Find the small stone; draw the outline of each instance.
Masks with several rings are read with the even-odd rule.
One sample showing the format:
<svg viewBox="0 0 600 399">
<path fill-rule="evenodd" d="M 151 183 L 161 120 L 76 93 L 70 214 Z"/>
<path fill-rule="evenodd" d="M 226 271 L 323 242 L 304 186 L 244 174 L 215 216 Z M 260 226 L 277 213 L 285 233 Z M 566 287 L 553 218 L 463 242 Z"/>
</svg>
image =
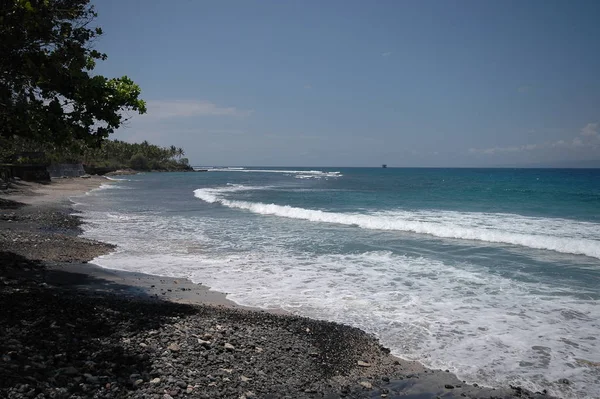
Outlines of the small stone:
<svg viewBox="0 0 600 399">
<path fill-rule="evenodd" d="M 244 394 L 246 398 L 253 398 L 257 396 L 251 391 L 246 391 L 248 392 L 244 392 L 246 393 Z"/>
<path fill-rule="evenodd" d="M 357 362 L 358 366 L 363 367 L 371 367 L 371 364 L 367 362 L 361 361 L 360 360 Z"/>
<path fill-rule="evenodd" d="M 188 384 L 180 380 L 181 381 L 177 381 L 176 384 L 179 387 L 183 389 L 186 389 L 188 385 Z"/>
<path fill-rule="evenodd" d="M 142 343 L 139 344 L 140 347 L 147 347 L 148 345 L 147 344 L 142 342 Z"/>
<path fill-rule="evenodd" d="M 172 343 L 166 348 L 174 352 L 180 351 L 180 348 L 178 344 L 176 343 Z"/>
<path fill-rule="evenodd" d="M 225 349 L 230 350 L 235 350 L 235 347 L 229 343 L 225 343 L 224 346 Z"/>
<path fill-rule="evenodd" d="M 252 379 L 245 376 L 243 374 L 240 378 L 241 381 L 246 382 L 250 381 Z"/>
<path fill-rule="evenodd" d="M 221 370 L 231 374 L 233 371 L 233 369 L 228 369 L 222 368 Z"/>
<path fill-rule="evenodd" d="M 100 383 L 99 379 L 96 377 L 88 373 L 85 373 L 83 376 L 87 382 L 92 384 L 96 384 Z"/>
<path fill-rule="evenodd" d="M 372 389 L 372 384 L 370 382 L 366 381 L 362 381 L 361 383 L 360 381 L 360 384 L 363 388 L 368 389 Z"/>
<path fill-rule="evenodd" d="M 191 394 L 193 392 L 194 388 L 192 386 L 188 386 L 186 390 L 187 395 L 188 394 Z"/>
<path fill-rule="evenodd" d="M 570 384 L 570 380 L 569 380 L 565 378 L 561 379 L 558 382 L 562 384 L 568 385 Z"/>
<path fill-rule="evenodd" d="M 201 339 L 200 338 L 196 341 L 198 341 L 198 345 L 199 344 L 206 347 L 210 346 L 210 341 Z"/>
<path fill-rule="evenodd" d="M 447 389 L 454 389 L 454 386 L 450 384 L 446 384 L 445 387 Z"/>
<path fill-rule="evenodd" d="M 174 398 L 170 395 L 166 393 L 163 395 L 163 399 L 172 399 Z"/>
<path fill-rule="evenodd" d="M 75 375 L 79 374 L 79 371 L 74 367 L 72 365 L 61 370 L 62 374 L 71 375 Z"/>
<path fill-rule="evenodd" d="M 161 379 L 157 377 L 157 378 L 152 379 L 150 382 L 150 384 L 159 384 L 161 381 Z"/>
<path fill-rule="evenodd" d="M 137 379 L 136 381 L 135 379 L 134 386 L 138 386 L 142 384 L 143 384 L 144 380 L 142 379 Z"/>
</svg>

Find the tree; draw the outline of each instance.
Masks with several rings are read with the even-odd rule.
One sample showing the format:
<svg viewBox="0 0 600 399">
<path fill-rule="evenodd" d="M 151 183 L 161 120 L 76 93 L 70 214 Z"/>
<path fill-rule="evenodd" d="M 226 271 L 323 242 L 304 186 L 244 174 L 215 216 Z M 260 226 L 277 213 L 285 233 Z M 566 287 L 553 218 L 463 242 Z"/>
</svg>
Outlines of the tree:
<svg viewBox="0 0 600 399">
<path fill-rule="evenodd" d="M 141 170 L 147 170 L 148 168 L 148 160 L 143 154 L 139 153 L 134 155 L 133 155 L 130 160 L 130 166 L 132 169 Z"/>
<path fill-rule="evenodd" d="M 0 138 L 21 138 L 60 145 L 76 140 L 83 141 L 86 145 L 97 146 L 128 119 L 127 111 L 146 113 L 145 102 L 139 98 L 141 88 L 126 76 L 111 79 L 92 73 L 97 60 L 104 60 L 108 57 L 93 48 L 94 41 L 102 34 L 101 28 L 89 26 L 97 15 L 89 0 L 0 0 Z"/>
</svg>

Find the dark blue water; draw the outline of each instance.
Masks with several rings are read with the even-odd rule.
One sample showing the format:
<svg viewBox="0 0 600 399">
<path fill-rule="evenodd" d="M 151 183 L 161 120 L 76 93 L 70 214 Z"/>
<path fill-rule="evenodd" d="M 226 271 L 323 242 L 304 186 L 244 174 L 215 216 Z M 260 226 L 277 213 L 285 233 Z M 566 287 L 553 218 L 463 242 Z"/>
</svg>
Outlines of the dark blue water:
<svg viewBox="0 0 600 399">
<path fill-rule="evenodd" d="M 419 360 L 432 367 L 451 369 L 464 379 L 488 385 L 514 383 L 535 389 L 542 385 L 554 386 L 554 393 L 567 397 L 600 396 L 600 371 L 591 363 L 600 361 L 599 325 L 600 313 L 600 170 L 500 169 L 396 169 L 250 168 L 246 169 L 217 169 L 204 173 L 145 174 L 109 183 L 77 201 L 89 222 L 87 236 L 119 244 L 119 252 L 96 260 L 104 267 L 183 277 L 229 293 L 232 300 L 251 306 L 285 309 L 298 314 L 352 324 L 375 334 L 399 356 Z M 554 383 L 563 377 L 574 382 L 569 386 Z"/>
</svg>

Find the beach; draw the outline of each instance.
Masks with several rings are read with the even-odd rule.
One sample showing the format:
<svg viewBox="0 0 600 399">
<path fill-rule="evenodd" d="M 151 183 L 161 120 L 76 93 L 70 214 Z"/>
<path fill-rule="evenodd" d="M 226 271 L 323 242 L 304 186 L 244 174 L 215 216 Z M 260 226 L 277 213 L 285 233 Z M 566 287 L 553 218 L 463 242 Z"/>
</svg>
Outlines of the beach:
<svg viewBox="0 0 600 399">
<path fill-rule="evenodd" d="M 0 396 L 10 398 L 72 397 L 207 398 L 330 398 L 346 397 L 461 398 L 549 397 L 543 392 L 534 393 L 517 387 L 485 387 L 467 384 L 445 370 L 430 370 L 419 363 L 395 358 L 376 338 L 359 329 L 341 324 L 295 316 L 282 311 L 266 311 L 238 306 L 221 293 L 185 279 L 105 269 L 88 262 L 114 250 L 116 246 L 80 237 L 82 220 L 74 214 L 70 199 L 109 182 L 103 177 L 56 179 L 50 184 L 19 183 L 15 189 L 0 195 L 0 378 Z"/>
</svg>

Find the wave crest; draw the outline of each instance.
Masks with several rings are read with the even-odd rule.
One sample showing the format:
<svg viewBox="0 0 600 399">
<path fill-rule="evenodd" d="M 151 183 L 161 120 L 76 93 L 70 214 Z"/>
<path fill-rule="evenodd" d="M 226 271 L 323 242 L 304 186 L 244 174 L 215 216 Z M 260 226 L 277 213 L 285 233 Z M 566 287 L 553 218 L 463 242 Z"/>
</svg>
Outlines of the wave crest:
<svg viewBox="0 0 600 399">
<path fill-rule="evenodd" d="M 538 249 L 589 256 L 600 259 L 600 242 L 595 238 L 600 236 L 600 226 L 594 223 L 576 221 L 572 220 L 539 218 L 508 214 L 446 211 L 434 210 L 417 212 L 400 210 L 365 214 L 353 213 L 339 213 L 295 207 L 291 206 L 234 200 L 227 199 L 223 194 L 256 189 L 255 187 L 236 186 L 232 187 L 194 190 L 194 196 L 208 203 L 218 203 L 226 207 L 245 210 L 258 214 L 267 215 L 325 223 L 332 223 L 358 227 L 366 229 L 399 231 L 430 235 L 442 238 L 462 239 L 515 245 Z"/>
</svg>

